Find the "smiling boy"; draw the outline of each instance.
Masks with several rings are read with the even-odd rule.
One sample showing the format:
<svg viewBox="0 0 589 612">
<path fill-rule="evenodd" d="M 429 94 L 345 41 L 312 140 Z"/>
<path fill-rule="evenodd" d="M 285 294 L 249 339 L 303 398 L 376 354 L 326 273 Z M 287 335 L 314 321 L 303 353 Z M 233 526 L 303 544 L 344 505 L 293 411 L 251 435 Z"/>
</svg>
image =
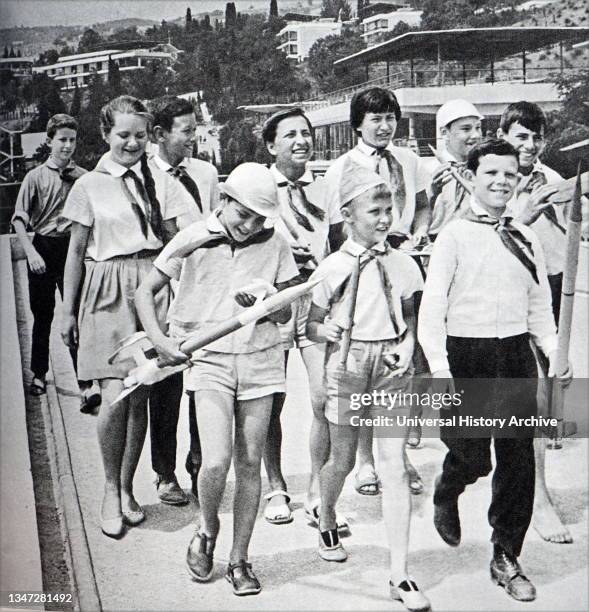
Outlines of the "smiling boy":
<svg viewBox="0 0 589 612">
<path fill-rule="evenodd" d="M 407 255 L 389 246 L 387 239 L 394 216 L 391 193 L 383 177 L 366 168 L 356 166 L 349 161 L 345 164 L 340 191 L 340 200 L 348 237 L 339 251 L 330 255 L 319 265 L 317 274 L 325 275 L 326 281 L 315 288 L 307 328 L 308 336 L 316 342 L 327 342 L 324 382 L 327 394 L 325 416 L 329 423 L 329 458 L 320 471 L 321 504 L 319 526 L 319 555 L 326 561 L 345 562 L 347 554 L 339 540 L 335 507 L 347 476 L 354 466 L 360 428 L 354 425 L 353 416 L 369 416 L 378 406 L 369 406 L 358 412 L 354 409 L 353 398 L 365 393 L 380 392 L 388 393 L 406 389 L 412 373 L 411 364 L 415 343 L 415 322 L 414 293 L 422 289 L 423 281 L 417 264 Z M 410 514 L 410 496 L 404 454 L 404 432 L 399 428 L 378 438 L 381 479 L 383 483 L 383 513 L 390 549 L 390 588 L 392 597 L 403 602 L 409 610 L 429 609 L 429 602 L 408 574 L 407 560 Z M 344 366 L 340 362 L 340 345 L 344 328 L 351 326 L 349 352 Z M 345 322 L 350 300 L 354 305 L 351 322 Z M 359 278 L 354 302 L 352 277 Z"/>
<path fill-rule="evenodd" d="M 434 246 L 422 300 L 418 328 L 418 336 L 434 378 L 444 379 L 439 386 L 453 389 L 453 378 L 458 378 L 463 399 L 459 414 L 507 415 L 534 416 L 537 410 L 535 394 L 537 370 L 530 344 L 530 338 L 550 360 L 550 375 L 554 375 L 557 340 L 550 304 L 550 293 L 541 246 L 535 234 L 525 226 L 514 221 L 507 204 L 514 194 L 518 180 L 518 155 L 512 145 L 502 140 L 490 140 L 476 146 L 468 153 L 467 168 L 473 187 L 469 213 L 464 218 L 452 220 L 440 233 Z M 491 471 L 490 442 L 494 441 L 496 465 L 493 477 L 492 499 L 488 515 L 493 531 L 494 550 L 491 565 L 491 578 L 516 600 L 530 601 L 536 598 L 535 587 L 524 574 L 517 560 L 531 519 L 534 495 L 534 464 L 533 427 L 506 434 L 494 430 L 491 435 L 445 427 L 441 438 L 449 449 L 434 491 L 434 524 L 443 540 L 451 546 L 457 546 L 461 538 L 458 498 L 467 486 Z M 482 391 L 482 379 L 489 380 Z"/>
<path fill-rule="evenodd" d="M 547 123 L 545 114 L 537 104 L 525 101 L 521 101 L 509 105 L 502 114 L 497 135 L 513 145 L 518 153 L 519 172 L 521 179 L 512 205 L 519 221 L 534 230 L 543 248 L 551 293 L 554 318 L 557 325 L 559 319 L 563 272 L 566 252 L 566 217 L 564 207 L 549 205 L 548 198 L 557 191 L 557 185 L 564 179 L 557 173 L 539 160 L 546 146 L 545 133 Z M 536 463 L 536 489 L 534 502 L 533 525 L 543 539 L 556 543 L 572 543 L 572 535 L 556 513 L 546 484 L 545 469 L 546 439 L 539 437 L 535 441 Z M 550 392 L 540 380 L 539 401 L 543 410 L 547 410 Z M 541 354 L 536 354 L 545 377 L 548 364 Z"/>
<path fill-rule="evenodd" d="M 67 196 L 73 183 L 87 171 L 76 165 L 72 158 L 76 148 L 78 125 L 74 118 L 65 114 L 57 114 L 49 119 L 46 130 L 50 155 L 47 161 L 29 172 L 21 185 L 12 219 L 12 224 L 25 252 L 29 269 L 29 283 L 30 305 L 34 320 L 32 335 L 31 368 L 34 377 L 29 389 L 32 396 L 45 393 L 48 364 L 50 330 L 54 313 L 56 287 L 63 296 L 64 269 L 69 242 L 71 224 L 61 217 Z M 92 407 L 100 403 L 100 391 L 92 391 Z M 70 352 L 76 368 L 76 352 L 74 348 Z M 86 410 L 88 398 L 83 396 L 82 408 Z M 81 385 L 82 393 L 91 389 L 88 385 Z M 28 236 L 27 227 L 34 233 L 32 241 Z"/>
<path fill-rule="evenodd" d="M 431 180 L 430 193 L 430 201 L 432 208 L 432 219 L 429 231 L 430 236 L 433 240 L 445 224 L 453 218 L 463 215 L 469 208 L 468 195 L 463 187 L 452 177 L 448 168 L 452 167 L 460 173 L 464 174 L 468 152 L 482 139 L 481 122 L 483 118 L 474 105 L 466 100 L 454 99 L 443 104 L 439 109 L 436 115 L 436 122 L 444 143 L 444 148 L 439 152 L 445 161 L 434 169 Z"/>
<path fill-rule="evenodd" d="M 276 323 L 288 321 L 292 310 L 288 306 L 253 325 L 217 340 L 191 356 L 192 366 L 186 376 L 186 387 L 195 394 L 196 414 L 202 450 L 202 465 L 198 475 L 198 492 L 202 520 L 189 545 L 186 560 L 190 575 L 198 582 L 210 581 L 213 571 L 213 556 L 219 528 L 219 511 L 232 458 L 236 477 L 233 511 L 234 515 L 233 540 L 226 577 L 237 596 L 257 594 L 262 589 L 248 561 L 248 549 L 260 500 L 261 484 L 260 465 L 272 409 L 272 395 L 285 392 L 284 353 Z M 137 309 L 145 330 L 165 363 L 179 363 L 189 358 L 178 350 L 180 339 L 193 332 L 208 329 L 216 323 L 227 320 L 253 304 L 253 296 L 243 287 L 260 280 L 280 290 L 298 274 L 287 240 L 272 229 L 264 229 L 265 220 L 277 218 L 278 209 L 274 179 L 267 168 L 255 163 L 245 163 L 234 169 L 223 186 L 226 202 L 204 220 L 191 225 L 177 234 L 157 258 L 149 275 L 136 294 Z M 178 280 L 176 296 L 168 314 L 170 337 L 163 335 L 155 315 L 154 297 L 171 279 Z M 211 238 L 202 248 L 191 247 L 203 238 Z"/>
<path fill-rule="evenodd" d="M 216 168 L 208 162 L 193 158 L 197 124 L 193 105 L 187 100 L 172 96 L 164 96 L 153 101 L 149 106 L 154 118 L 152 137 L 158 147 L 148 162 L 172 176 L 181 184 L 193 203 L 189 213 L 178 217 L 177 224 L 180 229 L 191 223 L 206 218 L 219 204 L 218 174 Z M 175 474 L 176 452 L 177 448 L 176 435 L 182 392 L 182 374 L 177 374 L 153 386 L 150 395 L 150 432 L 152 468 L 156 475 L 156 486 L 159 499 L 164 503 L 172 505 L 184 505 L 189 501 L 179 484 Z M 197 479 L 201 454 L 193 394 L 189 394 L 189 414 L 190 448 L 184 465 L 191 477 L 193 494 L 197 496 Z"/>
</svg>

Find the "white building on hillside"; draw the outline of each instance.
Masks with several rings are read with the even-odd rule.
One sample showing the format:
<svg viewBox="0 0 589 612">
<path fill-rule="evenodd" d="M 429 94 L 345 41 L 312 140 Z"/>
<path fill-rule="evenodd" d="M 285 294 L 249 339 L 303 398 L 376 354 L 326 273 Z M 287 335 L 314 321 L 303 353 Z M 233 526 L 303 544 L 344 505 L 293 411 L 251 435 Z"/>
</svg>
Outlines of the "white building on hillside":
<svg viewBox="0 0 589 612">
<path fill-rule="evenodd" d="M 419 10 L 398 10 L 390 12 L 373 15 L 362 20 L 361 25 L 361 36 L 369 47 L 382 41 L 383 35 L 393 30 L 398 23 L 403 22 L 410 26 L 420 26 L 423 11 Z"/>
<path fill-rule="evenodd" d="M 308 22 L 292 22 L 287 24 L 277 35 L 280 43 L 277 48 L 283 51 L 289 59 L 293 59 L 300 62 L 307 58 L 310 49 L 316 41 L 329 35 L 337 35 L 341 34 L 342 22 L 336 22 L 332 19 L 322 19 L 318 21 Z"/>
<path fill-rule="evenodd" d="M 61 89 L 72 89 L 76 87 L 86 87 L 92 75 L 98 73 L 107 77 L 109 57 L 116 62 L 121 73 L 143 69 L 154 62 L 163 62 L 170 66 L 178 59 L 178 55 L 184 52 L 168 44 L 163 44 L 150 48 L 143 48 L 123 50 L 119 49 L 104 50 L 67 56 L 61 57 L 56 64 L 32 68 L 34 73 L 44 73 L 61 83 Z"/>
</svg>

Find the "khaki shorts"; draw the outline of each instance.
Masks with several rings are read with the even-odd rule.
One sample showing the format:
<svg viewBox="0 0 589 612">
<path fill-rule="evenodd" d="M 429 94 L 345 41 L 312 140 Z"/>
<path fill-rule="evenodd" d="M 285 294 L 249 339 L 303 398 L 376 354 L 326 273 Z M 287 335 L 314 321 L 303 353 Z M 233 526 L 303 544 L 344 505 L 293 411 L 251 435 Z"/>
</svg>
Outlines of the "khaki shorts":
<svg viewBox="0 0 589 612">
<path fill-rule="evenodd" d="M 306 326 L 310 310 L 312 299 L 312 293 L 307 293 L 295 300 L 291 305 L 292 311 L 292 315 L 289 321 L 283 324 L 278 324 L 278 327 L 283 345 L 283 350 L 288 350 L 292 348 L 304 348 L 316 344 L 306 337 Z"/>
<path fill-rule="evenodd" d="M 278 344 L 270 348 L 250 353 L 221 353 L 203 349 L 194 354 L 193 365 L 185 374 L 185 386 L 187 391 L 197 391 L 214 390 L 229 394 L 239 400 L 248 400 L 255 399 L 278 393 L 286 393 L 284 351 L 282 345 Z"/>
<path fill-rule="evenodd" d="M 383 357 L 387 354 L 394 354 L 398 340 L 368 341 L 351 340 L 346 369 L 339 365 L 339 348 L 329 349 L 326 355 L 325 382 L 327 397 L 324 414 L 329 422 L 340 425 L 351 425 L 350 418 L 359 415 L 363 418 L 391 414 L 387 406 L 377 405 L 358 406 L 357 396 L 374 392 L 388 394 L 409 390 L 413 372 L 411 368 L 403 377 L 394 377 L 390 368 L 385 364 Z M 391 410 L 404 410 L 407 406 L 393 405 Z"/>
</svg>

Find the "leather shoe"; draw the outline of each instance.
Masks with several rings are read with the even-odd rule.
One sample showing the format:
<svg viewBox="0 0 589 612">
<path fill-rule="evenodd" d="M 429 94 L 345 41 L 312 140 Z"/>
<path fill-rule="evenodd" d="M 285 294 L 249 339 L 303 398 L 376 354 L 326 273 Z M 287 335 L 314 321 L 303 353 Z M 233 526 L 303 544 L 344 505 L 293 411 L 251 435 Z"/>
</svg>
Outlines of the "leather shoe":
<svg viewBox="0 0 589 612">
<path fill-rule="evenodd" d="M 440 536 L 448 545 L 455 547 L 459 545 L 461 540 L 461 529 L 457 498 L 439 503 L 434 503 L 434 525 Z M 440 477 L 436 478 L 436 489 L 438 484 Z"/>
<path fill-rule="evenodd" d="M 161 502 L 170 505 L 185 505 L 189 503 L 189 499 L 177 482 L 175 476 L 168 480 L 158 475 L 156 481 L 157 495 Z"/>
<path fill-rule="evenodd" d="M 512 556 L 499 546 L 496 546 L 493 559 L 490 565 L 491 578 L 494 583 L 504 588 L 507 594 L 517 601 L 534 601 L 536 598 L 536 591 L 534 586 L 531 582 L 524 574 L 516 558 Z"/>
<path fill-rule="evenodd" d="M 254 595 L 260 593 L 261 586 L 252 569 L 252 565 L 244 560 L 241 560 L 236 563 L 228 565 L 227 573 L 225 577 L 227 581 L 231 583 L 233 587 L 233 593 L 238 596 Z"/>
<path fill-rule="evenodd" d="M 216 539 L 196 531 L 189 545 L 187 552 L 186 561 L 188 570 L 193 579 L 200 582 L 204 582 L 209 581 L 213 573 L 213 557 L 216 541 Z"/>
<path fill-rule="evenodd" d="M 413 580 L 404 580 L 395 586 L 392 581 L 389 581 L 390 593 L 392 599 L 402 602 L 409 611 L 414 612 L 419 612 L 429 610 L 431 605 L 426 596 L 421 592 L 416 584 Z"/>
</svg>

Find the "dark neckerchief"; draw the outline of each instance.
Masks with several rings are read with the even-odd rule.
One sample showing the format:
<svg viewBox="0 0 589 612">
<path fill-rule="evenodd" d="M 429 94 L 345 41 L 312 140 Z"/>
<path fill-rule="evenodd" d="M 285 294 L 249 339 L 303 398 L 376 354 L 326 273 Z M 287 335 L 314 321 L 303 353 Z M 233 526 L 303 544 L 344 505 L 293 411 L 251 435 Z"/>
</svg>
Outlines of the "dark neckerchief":
<svg viewBox="0 0 589 612">
<path fill-rule="evenodd" d="M 201 214 L 203 211 L 202 201 L 198 187 L 196 183 L 188 174 L 186 170 L 183 166 L 177 165 L 177 166 L 168 168 L 168 171 L 171 175 L 178 179 L 180 183 L 184 186 L 195 202 Z"/>
<path fill-rule="evenodd" d="M 304 189 L 310 183 L 299 179 L 295 181 L 290 181 L 286 180 L 277 182 L 277 188 L 286 187 L 287 190 L 289 206 L 298 224 L 310 232 L 314 232 L 314 228 L 306 215 L 298 209 L 294 202 L 293 195 L 293 191 L 297 191 L 300 197 L 300 200 L 305 211 L 307 213 L 321 221 L 325 219 L 325 211 L 320 208 L 311 202 L 309 200 Z"/>
<path fill-rule="evenodd" d="M 464 218 L 472 222 L 491 226 L 498 234 L 503 244 L 520 262 L 530 273 L 535 282 L 539 284 L 536 266 L 534 260 L 534 253 L 531 244 L 520 231 L 516 227 L 512 225 L 512 217 L 507 217 L 495 218 L 488 215 L 477 215 L 471 208 Z"/>
<path fill-rule="evenodd" d="M 390 181 L 390 185 L 393 197 L 393 201 L 400 217 L 402 215 L 406 202 L 406 189 L 402 165 L 386 147 L 379 149 L 375 149 L 375 154 L 380 158 L 386 161 L 389 173 Z M 376 164 L 376 173 L 380 175 L 380 163 Z"/>
</svg>

